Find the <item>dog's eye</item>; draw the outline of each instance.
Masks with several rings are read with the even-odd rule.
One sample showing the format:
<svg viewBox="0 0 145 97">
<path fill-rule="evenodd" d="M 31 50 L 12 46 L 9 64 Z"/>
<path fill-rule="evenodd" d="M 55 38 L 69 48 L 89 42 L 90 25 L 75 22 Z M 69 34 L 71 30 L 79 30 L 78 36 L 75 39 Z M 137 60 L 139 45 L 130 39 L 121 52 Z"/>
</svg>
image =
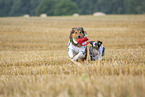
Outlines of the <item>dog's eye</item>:
<svg viewBox="0 0 145 97">
<path fill-rule="evenodd" d="M 82 33 L 81 31 L 80 34 Z"/>
</svg>

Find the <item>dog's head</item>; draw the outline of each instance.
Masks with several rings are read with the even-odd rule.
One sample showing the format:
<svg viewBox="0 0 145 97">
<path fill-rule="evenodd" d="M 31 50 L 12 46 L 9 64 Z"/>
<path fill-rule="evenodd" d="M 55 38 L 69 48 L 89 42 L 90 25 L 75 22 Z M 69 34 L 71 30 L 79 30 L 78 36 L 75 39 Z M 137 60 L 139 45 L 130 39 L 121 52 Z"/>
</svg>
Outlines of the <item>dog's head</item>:
<svg viewBox="0 0 145 97">
<path fill-rule="evenodd" d="M 74 45 L 79 46 L 79 44 L 74 43 L 73 39 L 74 40 L 77 41 L 78 38 L 82 38 L 80 39 L 84 38 L 86 32 L 85 32 L 83 28 L 79 27 L 75 27 L 77 28 L 72 28 L 72 30 L 70 34 L 70 40 Z"/>
<path fill-rule="evenodd" d="M 77 28 L 72 28 L 71 35 L 72 33 L 72 37 L 76 42 L 77 40 L 77 38 L 84 38 L 85 35 L 84 32 L 83 28 L 79 27 Z"/>
<path fill-rule="evenodd" d="M 99 49 L 102 44 L 102 42 L 100 41 L 94 42 L 96 41 L 90 41 L 90 45 L 91 43 L 92 47 L 96 47 L 94 48 Z"/>
</svg>

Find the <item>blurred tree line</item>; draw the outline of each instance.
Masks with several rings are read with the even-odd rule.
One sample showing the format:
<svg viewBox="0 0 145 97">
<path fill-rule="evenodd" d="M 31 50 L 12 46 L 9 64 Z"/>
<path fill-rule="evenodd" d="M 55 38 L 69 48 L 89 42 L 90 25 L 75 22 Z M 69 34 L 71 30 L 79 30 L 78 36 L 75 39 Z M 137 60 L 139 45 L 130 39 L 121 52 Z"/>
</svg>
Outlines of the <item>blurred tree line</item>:
<svg viewBox="0 0 145 97">
<path fill-rule="evenodd" d="M 49 16 L 66 15 L 72 15 L 73 13 L 86 14 L 92 14 L 95 12 L 103 12 L 109 14 L 140 14 L 145 13 L 145 0 L 0 0 L 0 16 L 20 16 L 25 14 L 29 14 L 33 16 L 37 16 L 41 14 L 41 13 L 45 13 Z"/>
</svg>

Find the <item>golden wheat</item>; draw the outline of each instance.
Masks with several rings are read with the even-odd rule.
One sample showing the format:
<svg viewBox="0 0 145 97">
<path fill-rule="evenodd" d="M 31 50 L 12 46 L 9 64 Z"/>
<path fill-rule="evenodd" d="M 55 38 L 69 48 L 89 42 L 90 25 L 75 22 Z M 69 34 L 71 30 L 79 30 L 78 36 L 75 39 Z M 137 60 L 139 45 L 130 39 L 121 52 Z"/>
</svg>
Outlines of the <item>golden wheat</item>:
<svg viewBox="0 0 145 97">
<path fill-rule="evenodd" d="M 18 17 L 12 17 L 0 18 L 0 97 L 64 97 L 144 97 L 145 85 L 145 19 L 145 15 L 106 15 L 108 16 L 96 17 L 92 16 L 68 17 L 50 17 L 46 18 L 32 17 L 28 18 Z M 102 61 L 90 62 L 87 64 L 83 62 L 81 66 L 73 63 L 68 59 L 67 50 L 67 46 L 69 38 L 70 31 L 72 27 L 77 27 L 79 26 L 84 28 L 87 33 L 90 40 L 101 40 L 106 49 L 105 55 Z"/>
</svg>

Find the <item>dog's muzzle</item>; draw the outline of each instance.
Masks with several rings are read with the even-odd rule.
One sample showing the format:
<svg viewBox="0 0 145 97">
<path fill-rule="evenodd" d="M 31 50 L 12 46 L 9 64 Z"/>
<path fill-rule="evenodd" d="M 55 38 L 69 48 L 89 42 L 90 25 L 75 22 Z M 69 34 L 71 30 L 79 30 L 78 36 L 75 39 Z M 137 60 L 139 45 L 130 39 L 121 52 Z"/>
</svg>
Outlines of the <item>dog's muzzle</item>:
<svg viewBox="0 0 145 97">
<path fill-rule="evenodd" d="M 81 38 L 79 34 L 78 37 L 79 38 Z"/>
</svg>

